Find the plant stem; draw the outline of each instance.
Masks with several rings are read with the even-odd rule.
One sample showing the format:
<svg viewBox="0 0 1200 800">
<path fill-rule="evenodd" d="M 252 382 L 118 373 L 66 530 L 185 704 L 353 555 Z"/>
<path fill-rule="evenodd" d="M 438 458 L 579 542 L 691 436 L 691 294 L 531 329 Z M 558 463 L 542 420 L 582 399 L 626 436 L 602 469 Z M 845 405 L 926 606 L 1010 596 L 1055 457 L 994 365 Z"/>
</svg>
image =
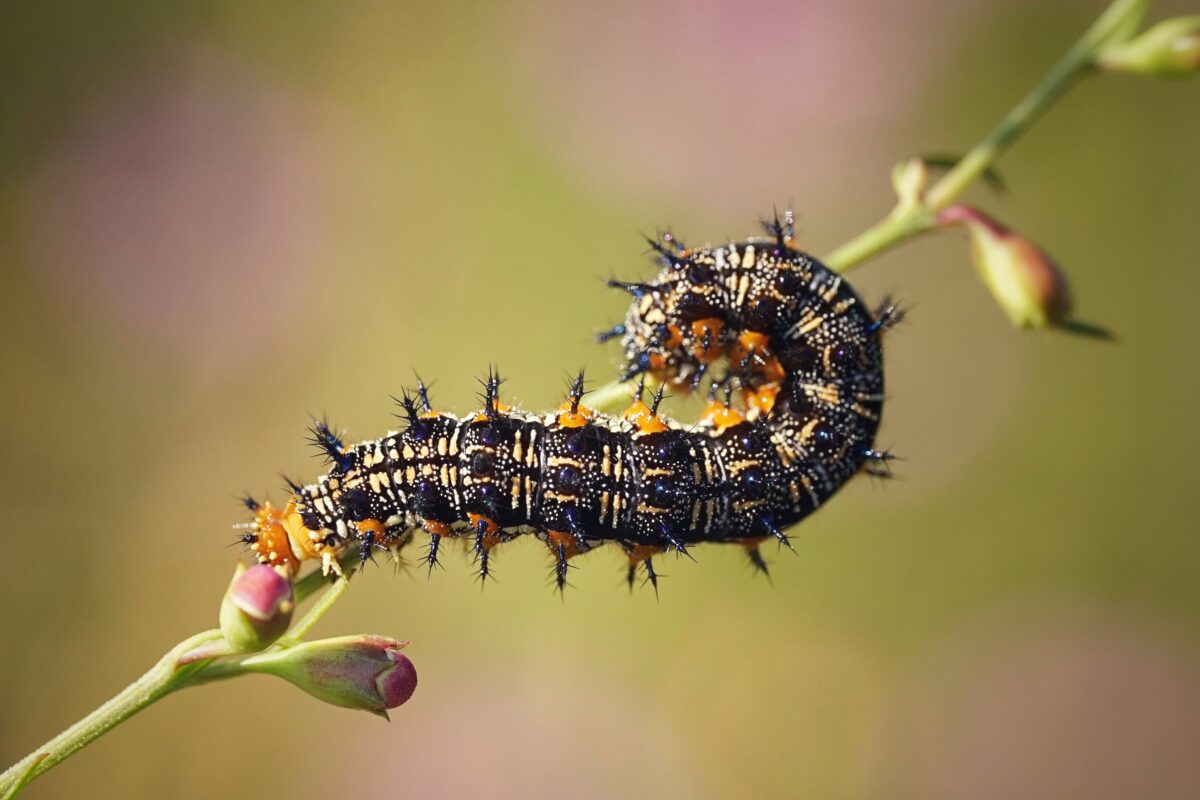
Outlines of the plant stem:
<svg viewBox="0 0 1200 800">
<path fill-rule="evenodd" d="M 632 381 L 618 381 L 609 382 L 601 387 L 588 393 L 587 398 L 587 404 L 594 409 L 606 413 L 614 413 L 623 406 L 630 403 L 636 383 Z M 657 387 L 651 376 L 647 376 L 646 387 L 652 391 Z"/>
<path fill-rule="evenodd" d="M 947 207 L 992 166 L 1009 147 L 1092 66 L 1092 58 L 1098 48 L 1115 37 L 1131 35 L 1145 12 L 1145 0 L 1115 0 L 1035 87 L 1011 109 L 994 129 L 925 193 L 924 201 L 903 210 L 899 207 L 882 221 L 829 254 L 824 262 L 836 272 L 845 272 L 872 256 L 935 227 L 937 213 Z"/>
<path fill-rule="evenodd" d="M 348 588 L 351 572 L 347 569 L 309 609 L 305 614 L 277 643 L 280 647 L 287 647 L 298 643 L 329 609 L 344 592 Z"/>
<path fill-rule="evenodd" d="M 189 677 L 204 667 L 206 662 L 201 661 L 183 666 L 178 666 L 178 658 L 195 647 L 220 639 L 220 630 L 210 630 L 195 635 L 177 645 L 165 655 L 146 673 L 104 704 L 14 765 L 0 776 L 0 793 L 7 793 L 36 778 L 141 710 L 186 684 Z"/>
</svg>

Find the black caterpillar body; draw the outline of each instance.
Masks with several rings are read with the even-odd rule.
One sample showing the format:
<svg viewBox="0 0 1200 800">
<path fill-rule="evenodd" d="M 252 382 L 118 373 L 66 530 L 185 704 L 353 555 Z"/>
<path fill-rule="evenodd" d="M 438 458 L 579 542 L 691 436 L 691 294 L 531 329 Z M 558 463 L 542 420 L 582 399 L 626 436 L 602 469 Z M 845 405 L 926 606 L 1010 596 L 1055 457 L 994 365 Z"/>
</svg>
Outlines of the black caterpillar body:
<svg viewBox="0 0 1200 800">
<path fill-rule="evenodd" d="M 770 235 L 713 248 L 686 249 L 667 235 L 652 242 L 662 269 L 650 283 L 612 283 L 634 295 L 626 321 L 599 338 L 623 338 L 626 380 L 648 372 L 665 385 L 688 390 L 711 380 L 709 404 L 697 424 L 684 426 L 659 416 L 657 406 L 663 389 L 647 405 L 639 388 L 630 407 L 618 417 L 587 409 L 580 375 L 560 409 L 538 416 L 501 405 L 497 375 L 486 378 L 482 411 L 464 418 L 434 411 L 423 385 L 401 399 L 406 429 L 347 447 L 324 423 L 314 426 L 314 441 L 332 461 L 330 471 L 311 485 L 296 487 L 284 508 L 248 501 L 257 518 L 244 538 L 261 561 L 294 570 L 306 559 L 321 559 L 324 569 L 337 571 L 339 559 L 354 548 L 366 559 L 379 549 L 397 553 L 421 528 L 431 536 L 426 558 L 431 568 L 446 537 L 469 537 L 485 578 L 494 546 L 528 533 L 546 542 L 555 558 L 556 583 L 565 586 L 569 558 L 610 542 L 627 554 L 631 582 L 639 565 L 656 585 L 652 556 L 706 542 L 738 542 L 758 568 L 766 570 L 757 545 L 771 537 L 787 544 L 784 530 L 810 514 L 860 470 L 885 472 L 888 455 L 872 449 L 883 403 L 881 335 L 899 316 L 889 304 L 872 314 L 845 280 L 793 246 L 790 215 L 766 226 Z"/>
</svg>

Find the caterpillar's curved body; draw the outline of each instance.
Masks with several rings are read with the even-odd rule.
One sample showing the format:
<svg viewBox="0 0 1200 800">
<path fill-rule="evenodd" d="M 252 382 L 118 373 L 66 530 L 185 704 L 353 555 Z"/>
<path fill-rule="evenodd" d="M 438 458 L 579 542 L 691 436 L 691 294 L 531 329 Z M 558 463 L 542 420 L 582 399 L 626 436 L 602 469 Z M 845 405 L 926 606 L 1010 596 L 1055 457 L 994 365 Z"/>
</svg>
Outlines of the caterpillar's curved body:
<svg viewBox="0 0 1200 800">
<path fill-rule="evenodd" d="M 297 486 L 284 508 L 255 504 L 254 532 L 244 536 L 262 562 L 294 568 L 308 558 L 322 559 L 327 570 L 352 546 L 368 558 L 375 548 L 398 550 L 421 528 L 432 537 L 427 558 L 432 566 L 445 537 L 470 536 L 486 577 L 488 554 L 496 545 L 530 532 L 547 543 L 555 557 L 558 585 L 564 586 L 568 559 L 604 543 L 616 543 L 630 558 L 630 579 L 639 563 L 653 580 L 652 555 L 702 542 L 737 542 L 746 548 L 756 566 L 764 568 L 756 546 L 767 537 L 787 541 L 782 531 L 814 511 L 863 466 L 888 457 L 872 449 L 884 398 L 880 334 L 897 316 L 890 306 L 873 315 L 843 278 L 793 247 L 788 223 L 768 226 L 773 235 L 713 248 L 683 249 L 668 238 L 654 244 L 663 268 L 649 284 L 618 284 L 635 296 L 625 323 L 605 336 L 622 336 L 627 378 L 645 371 L 674 386 L 696 387 L 716 363 L 728 364 L 699 423 L 687 427 L 663 418 L 638 395 L 621 417 L 596 413 L 583 405 L 582 375 L 561 408 L 541 416 L 508 409 L 498 401 L 499 378 L 488 376 L 482 411 L 464 418 L 433 411 L 423 386 L 401 401 L 408 426 L 379 439 L 346 446 L 322 423 L 314 428 L 316 440 L 332 461 L 331 471 L 309 486 Z M 737 408 L 729 399 L 735 384 L 743 397 Z"/>
</svg>

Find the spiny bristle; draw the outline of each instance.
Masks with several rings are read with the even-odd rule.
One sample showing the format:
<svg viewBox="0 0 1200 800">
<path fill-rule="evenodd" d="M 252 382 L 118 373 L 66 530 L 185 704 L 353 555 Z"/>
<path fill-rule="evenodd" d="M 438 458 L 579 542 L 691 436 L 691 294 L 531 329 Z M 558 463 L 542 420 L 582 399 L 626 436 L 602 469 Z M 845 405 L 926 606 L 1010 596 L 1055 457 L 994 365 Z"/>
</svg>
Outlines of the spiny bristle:
<svg viewBox="0 0 1200 800">
<path fill-rule="evenodd" d="M 576 376 L 572 380 L 568 389 L 568 399 L 571 404 L 571 413 L 578 413 L 580 403 L 583 397 L 586 393 L 585 388 L 585 375 L 584 370 L 580 369 Z"/>
<path fill-rule="evenodd" d="M 604 343 L 614 338 L 624 335 L 626 332 L 626 326 L 623 324 L 618 324 L 607 330 L 596 334 L 596 341 L 599 343 Z"/>
<path fill-rule="evenodd" d="M 431 577 L 434 567 L 440 566 L 438 555 L 441 536 L 437 534 L 431 534 L 430 540 L 425 558 L 428 568 L 428 575 Z"/>
<path fill-rule="evenodd" d="M 659 576 L 654 569 L 651 559 L 647 558 L 643 563 L 646 573 L 646 577 L 643 582 L 643 586 L 648 582 L 652 584 L 655 593 L 656 599 L 659 597 L 658 582 Z"/>
<path fill-rule="evenodd" d="M 317 448 L 320 454 L 325 457 L 332 463 L 343 469 L 348 468 L 353 461 L 346 452 L 344 443 L 339 435 L 335 434 L 325 420 L 317 420 L 309 429 L 310 435 L 309 440 L 312 445 Z"/>
<path fill-rule="evenodd" d="M 885 332 L 895 327 L 905 320 L 908 312 L 908 308 L 902 307 L 889 296 L 885 296 L 875 313 L 875 320 L 867 326 L 867 333 L 873 335 Z"/>
<path fill-rule="evenodd" d="M 650 408 L 651 413 L 653 416 L 657 416 L 660 405 L 665 395 L 665 386 L 660 384 L 655 393 Z"/>
<path fill-rule="evenodd" d="M 760 517 L 760 523 L 767 533 L 773 537 L 779 542 L 781 546 L 786 546 L 796 555 L 796 551 L 791 543 L 789 538 L 775 523 L 772 518 L 768 516 Z"/>
<path fill-rule="evenodd" d="M 484 408 L 484 414 L 490 418 L 499 415 L 498 401 L 500 387 L 504 381 L 499 374 L 498 369 L 494 366 L 489 366 L 486 378 L 477 379 L 484 391 L 479 396 Z"/>
<path fill-rule="evenodd" d="M 433 409 L 429 395 L 429 390 L 430 386 L 425 383 L 418 374 L 415 376 L 417 381 L 417 395 L 421 406 L 421 410 L 426 413 L 432 413 Z"/>
<path fill-rule="evenodd" d="M 406 389 L 402 394 L 400 398 L 392 397 L 392 399 L 401 409 L 402 412 L 394 415 L 410 426 L 418 422 L 419 417 L 416 402 Z"/>
<path fill-rule="evenodd" d="M 775 238 L 777 246 L 782 248 L 786 243 L 794 238 L 794 213 L 790 208 L 785 211 L 783 220 L 781 220 L 778 210 L 774 210 L 772 220 L 760 219 L 760 223 L 767 234 Z"/>
<path fill-rule="evenodd" d="M 766 563 L 758 547 L 753 547 L 746 550 L 749 560 L 751 564 L 757 572 L 763 574 L 770 582 L 770 574 Z"/>
<path fill-rule="evenodd" d="M 636 298 L 640 298 L 647 292 L 652 291 L 653 287 L 649 284 L 634 282 L 626 282 L 618 280 L 614 278 L 607 281 L 607 285 L 611 288 L 619 289 L 628 293 Z"/>
<path fill-rule="evenodd" d="M 567 578 L 568 570 L 575 567 L 568 562 L 566 555 L 566 550 L 564 544 L 558 544 L 554 553 L 556 560 L 554 570 L 554 575 L 556 586 L 560 594 L 563 594 L 567 585 Z"/>
</svg>

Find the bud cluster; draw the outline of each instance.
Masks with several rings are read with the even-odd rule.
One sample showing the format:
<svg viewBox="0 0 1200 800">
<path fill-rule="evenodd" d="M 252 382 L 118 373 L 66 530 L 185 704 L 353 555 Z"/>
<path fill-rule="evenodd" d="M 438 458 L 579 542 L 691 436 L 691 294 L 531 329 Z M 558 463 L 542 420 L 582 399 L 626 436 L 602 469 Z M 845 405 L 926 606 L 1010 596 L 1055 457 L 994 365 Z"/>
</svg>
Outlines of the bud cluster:
<svg viewBox="0 0 1200 800">
<path fill-rule="evenodd" d="M 257 564 L 249 568 L 239 566 L 221 604 L 220 627 L 228 648 L 225 653 L 260 653 L 240 661 L 238 670 L 275 675 L 288 681 L 317 699 L 338 706 L 364 710 L 387 718 L 387 710 L 408 701 L 415 690 L 417 681 L 415 668 L 410 660 L 399 651 L 409 643 L 372 635 L 355 635 L 282 646 L 263 652 L 279 641 L 291 623 L 295 603 L 294 586 L 282 572 L 266 564 Z"/>
</svg>

